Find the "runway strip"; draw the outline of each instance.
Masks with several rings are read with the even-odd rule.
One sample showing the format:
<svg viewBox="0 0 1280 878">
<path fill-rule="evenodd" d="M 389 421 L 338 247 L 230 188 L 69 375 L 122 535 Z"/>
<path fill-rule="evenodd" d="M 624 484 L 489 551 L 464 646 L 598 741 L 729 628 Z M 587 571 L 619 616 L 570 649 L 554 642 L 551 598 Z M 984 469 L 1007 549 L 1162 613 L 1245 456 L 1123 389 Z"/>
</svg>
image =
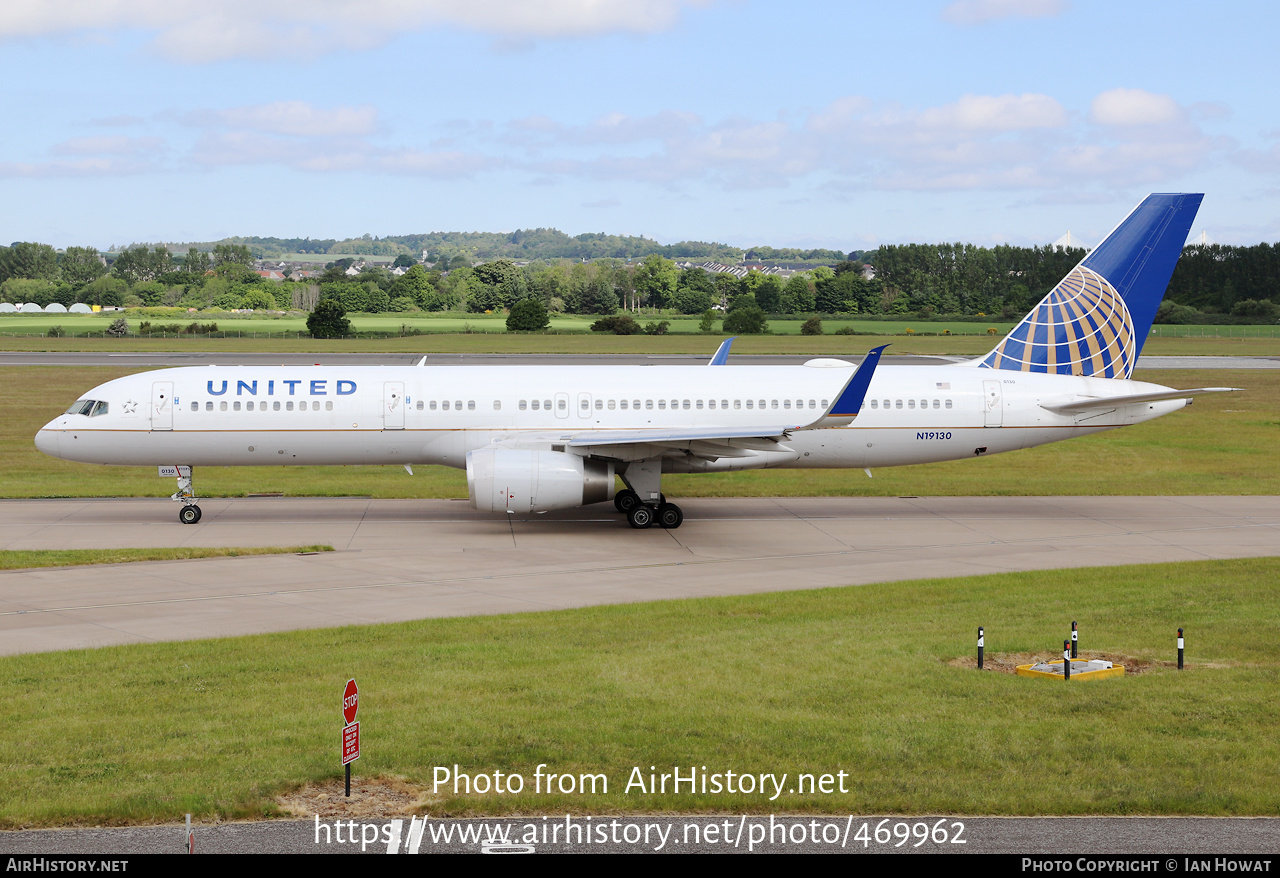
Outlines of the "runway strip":
<svg viewBox="0 0 1280 878">
<path fill-rule="evenodd" d="M 499 517 L 475 512 L 463 501 L 259 498 L 202 501 L 202 523 L 191 527 L 176 522 L 176 504 L 150 499 L 0 501 L 0 549 L 331 544 L 337 552 L 307 556 L 260 556 L 0 572 L 0 655 L 462 615 L 533 611 L 612 603 L 799 589 L 985 573 L 1280 554 L 1280 497 L 1218 497 L 1012 497 L 707 499 L 681 501 L 687 517 L 681 529 L 633 531 L 609 504 L 547 515 Z"/>
</svg>

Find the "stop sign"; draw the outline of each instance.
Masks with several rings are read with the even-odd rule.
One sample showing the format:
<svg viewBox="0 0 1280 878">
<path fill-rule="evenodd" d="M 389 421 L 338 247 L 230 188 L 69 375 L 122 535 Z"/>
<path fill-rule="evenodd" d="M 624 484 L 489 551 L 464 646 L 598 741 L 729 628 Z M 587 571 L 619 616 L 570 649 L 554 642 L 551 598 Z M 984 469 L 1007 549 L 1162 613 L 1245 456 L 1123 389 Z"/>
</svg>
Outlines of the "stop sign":
<svg viewBox="0 0 1280 878">
<path fill-rule="evenodd" d="M 349 725 L 355 721 L 358 709 L 358 691 L 355 680 L 353 679 L 347 682 L 343 698 L 343 712 L 345 723 Z"/>
</svg>

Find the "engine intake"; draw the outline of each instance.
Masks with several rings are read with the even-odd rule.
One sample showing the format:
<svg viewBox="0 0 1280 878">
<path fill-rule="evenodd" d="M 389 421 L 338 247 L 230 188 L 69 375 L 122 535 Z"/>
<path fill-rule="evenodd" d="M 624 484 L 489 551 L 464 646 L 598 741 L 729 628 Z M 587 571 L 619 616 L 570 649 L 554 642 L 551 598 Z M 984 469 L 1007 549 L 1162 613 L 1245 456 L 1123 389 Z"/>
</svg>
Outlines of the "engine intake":
<svg viewBox="0 0 1280 878">
<path fill-rule="evenodd" d="M 614 463 L 588 459 L 567 452 L 488 448 L 470 451 L 466 457 L 466 470 L 471 505 L 478 510 L 493 512 L 539 512 L 583 506 L 612 499 L 615 492 Z"/>
</svg>

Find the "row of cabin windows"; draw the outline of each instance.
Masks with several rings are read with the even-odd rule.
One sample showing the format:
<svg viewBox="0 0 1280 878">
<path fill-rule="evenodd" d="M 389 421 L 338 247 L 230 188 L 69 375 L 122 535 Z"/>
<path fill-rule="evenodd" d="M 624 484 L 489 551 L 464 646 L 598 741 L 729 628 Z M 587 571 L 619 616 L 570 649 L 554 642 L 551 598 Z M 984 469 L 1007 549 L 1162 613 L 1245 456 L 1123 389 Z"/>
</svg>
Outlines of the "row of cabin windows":
<svg viewBox="0 0 1280 878">
<path fill-rule="evenodd" d="M 667 400 L 607 400 L 582 398 L 579 403 L 580 411 L 587 414 L 593 406 L 596 411 L 611 410 L 679 410 L 756 409 L 826 409 L 829 403 L 827 399 L 741 400 L 681 400 L 677 399 Z M 554 402 L 549 399 L 520 399 L 517 404 L 519 411 L 567 411 L 568 401 L 562 398 Z M 462 411 L 464 405 L 462 400 L 452 401 L 418 400 L 415 407 L 419 411 L 429 410 Z M 465 409 L 474 412 L 476 405 L 474 400 L 466 402 Z M 501 410 L 502 404 L 500 400 L 495 400 L 492 407 L 496 411 Z"/>
<path fill-rule="evenodd" d="M 271 411 L 295 411 L 295 403 L 291 400 L 282 401 L 276 400 L 271 402 Z M 234 401 L 230 403 L 224 400 L 218 403 L 219 411 L 242 411 L 242 401 Z M 321 402 L 313 399 L 310 404 L 310 411 L 321 411 Z M 268 401 L 261 401 L 256 404 L 256 411 L 268 411 Z M 255 401 L 249 400 L 244 403 L 244 411 L 255 411 Z M 300 411 L 308 411 L 308 402 L 304 400 L 298 402 L 296 408 Z M 214 401 L 205 401 L 204 406 L 204 411 L 214 411 Z M 324 410 L 332 411 L 334 407 L 333 401 L 327 399 L 324 403 Z M 200 403 L 193 401 L 190 405 L 190 410 L 194 412 L 200 410 Z"/>
<path fill-rule="evenodd" d="M 918 409 L 938 409 L 942 408 L 953 409 L 953 402 L 950 398 L 945 400 L 933 399 L 931 403 L 929 399 L 920 399 L 918 403 Z M 871 409 L 882 408 L 886 410 L 893 408 L 900 409 L 904 408 L 904 399 L 892 400 L 887 399 L 881 400 L 871 399 L 869 403 Z M 905 409 L 917 409 L 917 400 L 908 398 L 905 402 Z"/>
<path fill-rule="evenodd" d="M 449 400 L 438 401 L 434 400 L 426 401 L 420 399 L 416 403 L 416 409 L 419 411 L 427 410 L 436 411 L 439 404 L 439 409 L 445 411 L 462 411 L 464 407 L 464 402 L 460 400 L 449 401 Z M 468 400 L 465 405 L 467 411 L 475 411 L 476 405 L 475 400 Z M 494 401 L 494 409 L 498 411 L 501 407 L 500 401 Z"/>
<path fill-rule="evenodd" d="M 663 410 L 716 409 L 717 400 L 643 400 L 603 400 L 598 398 L 593 401 L 595 410 Z M 953 409 L 953 400 L 925 399 L 911 399 L 884 400 L 870 399 L 870 409 L 930 409 Z M 736 400 L 732 401 L 732 409 L 793 409 L 793 400 Z M 464 411 L 463 400 L 425 401 L 417 400 L 416 410 Z M 108 407 L 104 402 L 79 401 L 67 413 L 103 415 Z M 825 399 L 795 399 L 794 409 L 825 410 L 830 402 Z M 518 410 L 553 410 L 552 400 L 522 400 L 518 402 Z M 295 411 L 295 403 L 289 399 L 283 402 L 277 400 L 271 402 L 271 411 Z M 225 400 L 218 403 L 220 411 L 242 411 L 242 404 L 239 400 L 229 403 Z M 591 409 L 592 402 L 584 397 L 580 402 L 580 410 L 585 413 Z M 309 410 L 321 411 L 321 401 L 312 399 Z M 724 411 L 730 409 L 730 400 L 721 399 L 718 407 Z M 255 411 L 255 402 L 251 400 L 243 403 L 245 411 Z M 297 411 L 307 411 L 308 404 L 306 400 L 297 402 Z M 562 413 L 567 407 L 567 400 L 561 399 L 555 404 Z M 474 411 L 476 407 L 474 399 L 465 402 L 466 411 Z M 268 411 L 268 402 L 262 401 L 256 404 L 259 411 Z M 204 402 L 204 411 L 214 411 L 214 401 Z M 333 401 L 326 399 L 323 410 L 333 411 Z M 191 402 L 190 411 L 200 411 L 200 402 Z M 494 400 L 493 410 L 501 410 L 501 401 Z"/>
<path fill-rule="evenodd" d="M 784 408 L 789 409 L 793 408 L 793 399 L 756 400 L 734 400 L 722 399 L 718 401 L 714 399 L 706 400 L 673 399 L 669 401 L 664 399 L 643 401 L 643 409 L 674 410 L 707 409 L 711 410 L 746 409 Z M 594 410 L 641 410 L 642 400 L 603 400 L 598 398 L 594 400 Z M 794 409 L 819 409 L 819 401 L 816 399 L 795 399 Z M 586 412 L 591 404 L 585 397 L 579 404 L 582 412 Z M 820 407 L 825 410 L 829 402 L 823 399 Z"/>
</svg>

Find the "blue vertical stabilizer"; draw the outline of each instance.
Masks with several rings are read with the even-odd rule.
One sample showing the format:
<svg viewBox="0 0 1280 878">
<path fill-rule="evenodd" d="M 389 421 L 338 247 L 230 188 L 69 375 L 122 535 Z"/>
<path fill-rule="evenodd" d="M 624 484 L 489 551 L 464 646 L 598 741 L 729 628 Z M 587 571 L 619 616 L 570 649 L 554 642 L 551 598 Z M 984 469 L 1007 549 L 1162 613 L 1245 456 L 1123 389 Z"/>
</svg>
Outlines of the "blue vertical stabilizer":
<svg viewBox="0 0 1280 878">
<path fill-rule="evenodd" d="M 982 368 L 1117 378 L 1130 378 L 1203 196 L 1199 194 L 1151 194 L 1039 303 L 993 351 L 976 363 Z"/>
</svg>

